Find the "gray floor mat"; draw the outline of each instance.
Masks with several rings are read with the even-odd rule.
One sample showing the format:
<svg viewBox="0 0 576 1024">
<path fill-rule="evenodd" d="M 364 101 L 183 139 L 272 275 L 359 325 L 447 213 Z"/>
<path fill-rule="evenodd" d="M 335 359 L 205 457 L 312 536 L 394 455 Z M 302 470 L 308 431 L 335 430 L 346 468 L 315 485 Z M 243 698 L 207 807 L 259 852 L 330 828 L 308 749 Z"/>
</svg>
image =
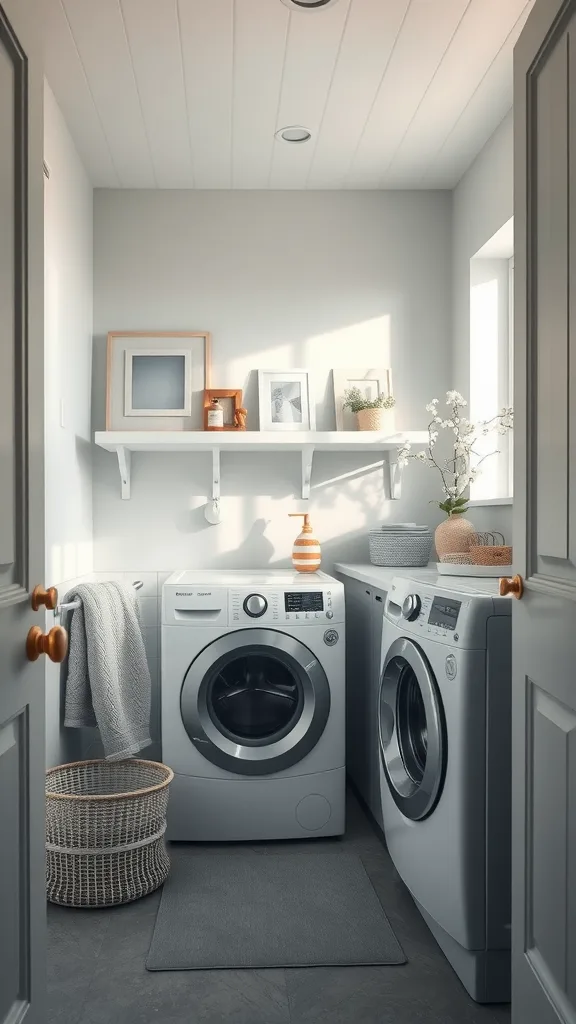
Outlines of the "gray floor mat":
<svg viewBox="0 0 576 1024">
<path fill-rule="evenodd" d="M 250 853 L 187 855 L 183 849 L 173 858 L 171 873 L 164 887 L 146 967 L 149 971 L 240 968 L 293 967 L 336 965 L 400 964 L 407 962 L 358 855 L 329 853 L 265 855 Z"/>
</svg>

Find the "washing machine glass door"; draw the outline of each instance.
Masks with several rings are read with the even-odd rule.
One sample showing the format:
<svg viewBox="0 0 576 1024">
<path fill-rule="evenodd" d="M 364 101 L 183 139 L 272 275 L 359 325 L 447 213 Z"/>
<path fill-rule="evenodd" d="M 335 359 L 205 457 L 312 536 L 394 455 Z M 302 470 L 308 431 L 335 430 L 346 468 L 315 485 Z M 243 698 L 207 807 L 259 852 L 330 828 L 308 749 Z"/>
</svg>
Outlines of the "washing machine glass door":
<svg viewBox="0 0 576 1024">
<path fill-rule="evenodd" d="M 246 629 L 227 634 L 207 646 L 190 665 L 184 680 L 181 695 L 181 711 L 183 723 L 192 741 L 208 760 L 237 774 L 270 774 L 294 765 L 313 749 L 325 728 L 330 709 L 330 688 L 323 668 L 309 649 L 294 638 L 275 630 L 265 629 Z"/>
<path fill-rule="evenodd" d="M 386 657 L 381 678 L 379 709 L 379 733 L 381 757 L 385 774 L 393 799 L 406 817 L 413 820 L 421 820 L 432 812 L 440 797 L 445 775 L 447 750 L 444 715 L 436 681 L 428 661 L 418 645 L 407 639 L 399 639 L 392 644 Z"/>
</svg>

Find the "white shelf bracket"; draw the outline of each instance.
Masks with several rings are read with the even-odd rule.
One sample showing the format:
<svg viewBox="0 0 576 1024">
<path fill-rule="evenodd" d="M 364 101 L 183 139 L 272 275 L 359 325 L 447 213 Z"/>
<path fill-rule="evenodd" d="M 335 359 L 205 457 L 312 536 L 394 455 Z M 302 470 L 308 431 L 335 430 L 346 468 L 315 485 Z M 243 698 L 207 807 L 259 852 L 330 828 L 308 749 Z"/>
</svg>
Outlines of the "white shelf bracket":
<svg viewBox="0 0 576 1024">
<path fill-rule="evenodd" d="M 119 469 L 121 480 L 121 495 L 122 499 L 127 500 L 131 498 L 131 450 L 122 445 L 117 446 L 117 454 Z"/>
<path fill-rule="evenodd" d="M 306 500 L 310 498 L 312 468 L 314 452 L 314 447 L 309 445 L 302 448 L 302 499 Z"/>
<path fill-rule="evenodd" d="M 385 485 L 388 498 L 392 500 L 398 500 L 401 496 L 401 485 L 403 469 L 398 463 L 396 453 L 389 452 L 384 454 L 384 463 Z"/>
<path fill-rule="evenodd" d="M 220 448 L 212 448 L 212 490 L 211 495 L 213 501 L 218 501 L 220 498 Z"/>
</svg>

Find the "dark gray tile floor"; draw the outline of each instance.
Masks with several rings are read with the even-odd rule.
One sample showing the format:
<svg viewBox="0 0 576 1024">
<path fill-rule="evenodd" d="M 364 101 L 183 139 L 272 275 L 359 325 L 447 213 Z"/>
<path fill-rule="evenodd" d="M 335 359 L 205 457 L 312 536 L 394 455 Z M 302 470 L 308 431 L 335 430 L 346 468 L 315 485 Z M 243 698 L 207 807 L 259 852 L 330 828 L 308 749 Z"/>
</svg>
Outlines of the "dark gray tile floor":
<svg viewBox="0 0 576 1024">
<path fill-rule="evenodd" d="M 382 841 L 354 796 L 350 793 L 346 834 L 343 838 L 289 843 L 258 843 L 250 847 L 259 854 L 315 851 L 322 843 L 334 851 L 356 852 L 361 858 L 409 961 L 402 967 L 358 967 L 247 971 L 146 972 L 144 965 L 160 897 L 159 893 L 125 906 L 109 910 L 81 911 L 50 906 L 48 972 L 49 996 L 48 1024 L 196 1024 L 376 1024 L 509 1024 L 509 1007 L 483 1007 L 471 1001 L 437 946 L 392 865 Z M 226 849 L 246 850 L 245 844 L 226 844 Z M 189 846 L 190 857 L 197 855 L 198 847 Z"/>
</svg>

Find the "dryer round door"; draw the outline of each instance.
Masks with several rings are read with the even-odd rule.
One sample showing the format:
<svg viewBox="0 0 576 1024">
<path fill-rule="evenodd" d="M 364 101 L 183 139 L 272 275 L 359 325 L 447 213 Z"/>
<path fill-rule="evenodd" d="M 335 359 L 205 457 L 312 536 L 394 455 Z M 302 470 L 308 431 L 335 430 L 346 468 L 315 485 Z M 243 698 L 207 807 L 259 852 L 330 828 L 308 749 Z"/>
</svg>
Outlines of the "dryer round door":
<svg viewBox="0 0 576 1024">
<path fill-rule="evenodd" d="M 392 797 L 403 814 L 411 820 L 420 820 L 431 814 L 440 797 L 446 772 L 447 747 L 444 715 L 436 681 L 428 661 L 418 645 L 407 639 L 399 639 L 392 644 L 386 656 L 381 678 L 379 708 L 379 735 L 381 759 Z"/>
<path fill-rule="evenodd" d="M 286 769 L 300 761 L 315 747 L 325 728 L 330 712 L 330 687 L 324 670 L 312 652 L 295 638 L 274 630 L 253 628 L 234 632 L 221 637 L 207 646 L 193 661 L 185 676 L 181 693 L 181 709 L 182 721 L 191 740 L 206 759 L 223 768 L 240 775 L 265 775 Z"/>
</svg>

